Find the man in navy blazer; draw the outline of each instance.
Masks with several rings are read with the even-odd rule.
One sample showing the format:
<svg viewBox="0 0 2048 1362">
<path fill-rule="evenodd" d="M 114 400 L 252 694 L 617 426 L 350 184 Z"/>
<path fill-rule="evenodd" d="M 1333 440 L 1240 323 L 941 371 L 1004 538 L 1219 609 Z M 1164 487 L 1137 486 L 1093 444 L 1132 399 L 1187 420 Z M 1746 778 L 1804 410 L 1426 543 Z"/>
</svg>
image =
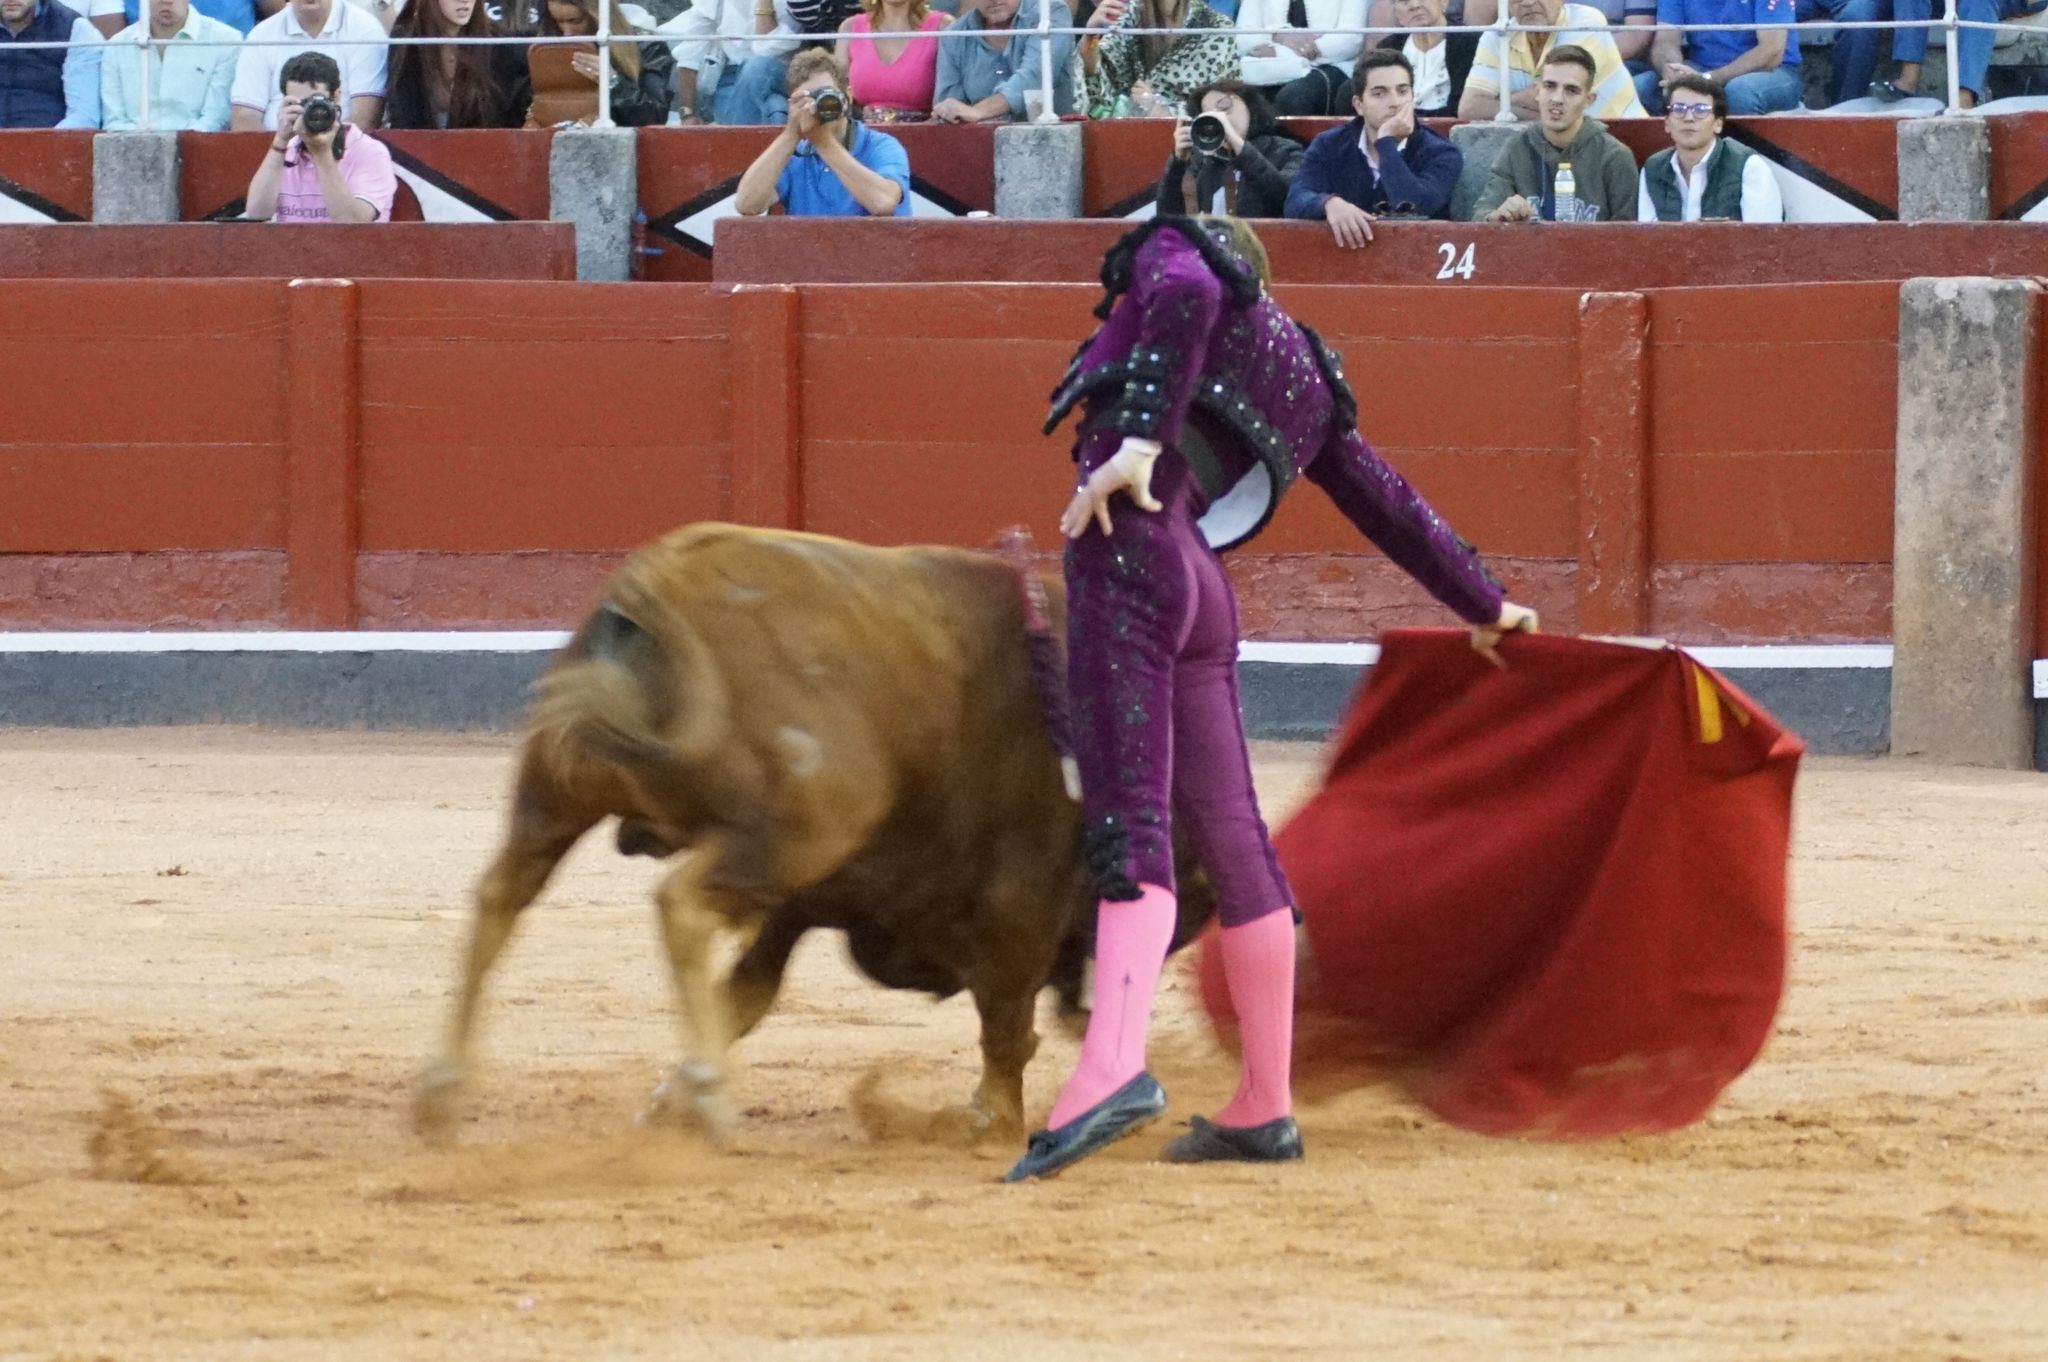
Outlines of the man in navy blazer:
<svg viewBox="0 0 2048 1362">
<path fill-rule="evenodd" d="M 1413 71 L 1406 57 L 1395 49 L 1374 49 L 1358 61 L 1353 80 L 1353 106 L 1358 116 L 1345 125 L 1319 135 L 1310 144 L 1285 203 L 1289 218 L 1328 221 L 1340 247 L 1363 247 L 1370 239 L 1373 216 L 1392 213 L 1447 220 L 1451 197 L 1462 168 L 1462 153 L 1447 139 L 1418 124 L 1414 112 Z"/>
</svg>

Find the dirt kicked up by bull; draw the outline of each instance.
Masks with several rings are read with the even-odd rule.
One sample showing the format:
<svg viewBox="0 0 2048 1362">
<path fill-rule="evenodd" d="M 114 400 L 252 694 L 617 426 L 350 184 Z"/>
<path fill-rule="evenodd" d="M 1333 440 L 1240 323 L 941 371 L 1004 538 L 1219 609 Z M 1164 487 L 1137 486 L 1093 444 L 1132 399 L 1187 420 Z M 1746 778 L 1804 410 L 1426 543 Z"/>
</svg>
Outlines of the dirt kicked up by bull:
<svg viewBox="0 0 2048 1362">
<path fill-rule="evenodd" d="M 854 963 L 876 983 L 945 997 L 968 990 L 980 1016 L 983 1075 L 963 1116 L 966 1133 L 1013 1137 L 1024 1130 L 1022 1075 L 1037 1046 L 1036 1000 L 1050 985 L 1069 1019 L 1080 1012 L 1095 900 L 1080 854 L 1081 810 L 1067 789 L 1048 717 L 1059 709 L 1057 666 L 1034 665 L 1031 596 L 1044 602 L 1038 646 L 1057 649 L 1065 621 L 1062 584 L 1030 577 L 1001 555 L 942 548 L 876 548 L 809 534 L 707 524 L 686 527 L 633 553 L 540 681 L 520 758 L 507 835 L 476 890 L 474 917 L 445 1043 L 421 1079 L 414 1112 L 423 1132 L 444 1133 L 459 1115 L 483 983 L 528 907 L 574 844 L 609 817 L 621 852 L 671 860 L 654 900 L 681 1023 L 677 1060 L 651 1096 L 647 1120 L 696 1127 L 720 1143 L 736 1134 L 734 1046 L 770 1013 L 794 946 L 813 927 L 843 931 Z M 1176 949 L 1191 940 L 1215 910 L 1206 882 L 1185 856 Z"/>
</svg>

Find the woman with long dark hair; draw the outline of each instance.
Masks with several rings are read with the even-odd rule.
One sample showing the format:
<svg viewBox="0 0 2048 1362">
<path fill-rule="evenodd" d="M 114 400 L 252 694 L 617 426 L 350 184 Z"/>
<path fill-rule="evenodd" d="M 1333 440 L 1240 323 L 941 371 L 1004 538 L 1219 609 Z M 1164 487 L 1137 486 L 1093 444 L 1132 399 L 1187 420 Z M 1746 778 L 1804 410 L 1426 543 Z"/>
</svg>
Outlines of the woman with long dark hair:
<svg viewBox="0 0 2048 1362">
<path fill-rule="evenodd" d="M 626 18 L 614 0 L 609 0 L 612 41 L 611 115 L 616 125 L 634 127 L 666 124 L 673 101 L 674 58 L 666 42 L 632 42 L 633 35 L 646 36 Z M 534 102 L 526 120 L 528 126 L 548 127 L 563 123 L 592 123 L 597 115 L 597 82 L 600 64 L 593 48 L 536 45 L 528 52 Z M 574 36 L 595 37 L 599 0 L 545 0 L 539 10 L 536 34 L 545 37 Z"/>
<path fill-rule="evenodd" d="M 520 127 L 531 94 L 524 48 L 513 45 L 475 46 L 466 45 L 392 46 L 385 120 L 391 129 Z M 412 0 L 391 30 L 393 38 L 486 38 L 502 35 L 480 0 Z"/>
<path fill-rule="evenodd" d="M 1184 117 L 1176 122 L 1174 149 L 1155 194 L 1155 210 L 1161 214 L 1226 212 L 1242 218 L 1284 218 L 1287 196 L 1304 155 L 1304 145 L 1281 130 L 1272 109 L 1260 91 L 1237 79 L 1214 81 L 1187 95 Z M 1206 150 L 1196 147 L 1192 121 L 1208 113 L 1222 121 L 1222 143 Z"/>
</svg>

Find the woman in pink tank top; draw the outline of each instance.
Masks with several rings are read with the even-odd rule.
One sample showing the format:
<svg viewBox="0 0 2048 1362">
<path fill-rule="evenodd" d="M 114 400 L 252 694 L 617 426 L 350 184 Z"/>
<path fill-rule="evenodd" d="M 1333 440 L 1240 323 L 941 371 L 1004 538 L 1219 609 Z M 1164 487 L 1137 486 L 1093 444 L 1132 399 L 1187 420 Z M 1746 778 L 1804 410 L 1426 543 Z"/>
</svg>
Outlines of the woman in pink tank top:
<svg viewBox="0 0 2048 1362">
<path fill-rule="evenodd" d="M 930 10 L 926 0 L 861 0 L 864 13 L 850 17 L 839 29 L 838 53 L 849 67 L 850 96 L 862 106 L 869 122 L 929 117 L 933 102 L 939 40 L 914 35 L 934 33 L 952 22 L 951 16 Z"/>
</svg>

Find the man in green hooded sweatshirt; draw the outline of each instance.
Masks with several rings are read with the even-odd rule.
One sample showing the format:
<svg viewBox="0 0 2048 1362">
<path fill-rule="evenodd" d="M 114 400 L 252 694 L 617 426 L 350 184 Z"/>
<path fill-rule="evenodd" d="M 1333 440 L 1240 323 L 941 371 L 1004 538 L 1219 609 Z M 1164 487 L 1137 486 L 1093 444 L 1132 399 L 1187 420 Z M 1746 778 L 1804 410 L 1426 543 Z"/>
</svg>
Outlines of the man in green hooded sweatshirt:
<svg viewBox="0 0 2048 1362">
<path fill-rule="evenodd" d="M 1594 58 L 1582 48 L 1566 44 L 1551 51 L 1545 57 L 1537 82 L 1538 120 L 1503 147 L 1474 209 L 1474 219 L 1494 222 L 1527 221 L 1633 222 L 1637 215 L 1637 168 L 1632 154 L 1597 121 L 1585 116 L 1593 100 Z"/>
</svg>

